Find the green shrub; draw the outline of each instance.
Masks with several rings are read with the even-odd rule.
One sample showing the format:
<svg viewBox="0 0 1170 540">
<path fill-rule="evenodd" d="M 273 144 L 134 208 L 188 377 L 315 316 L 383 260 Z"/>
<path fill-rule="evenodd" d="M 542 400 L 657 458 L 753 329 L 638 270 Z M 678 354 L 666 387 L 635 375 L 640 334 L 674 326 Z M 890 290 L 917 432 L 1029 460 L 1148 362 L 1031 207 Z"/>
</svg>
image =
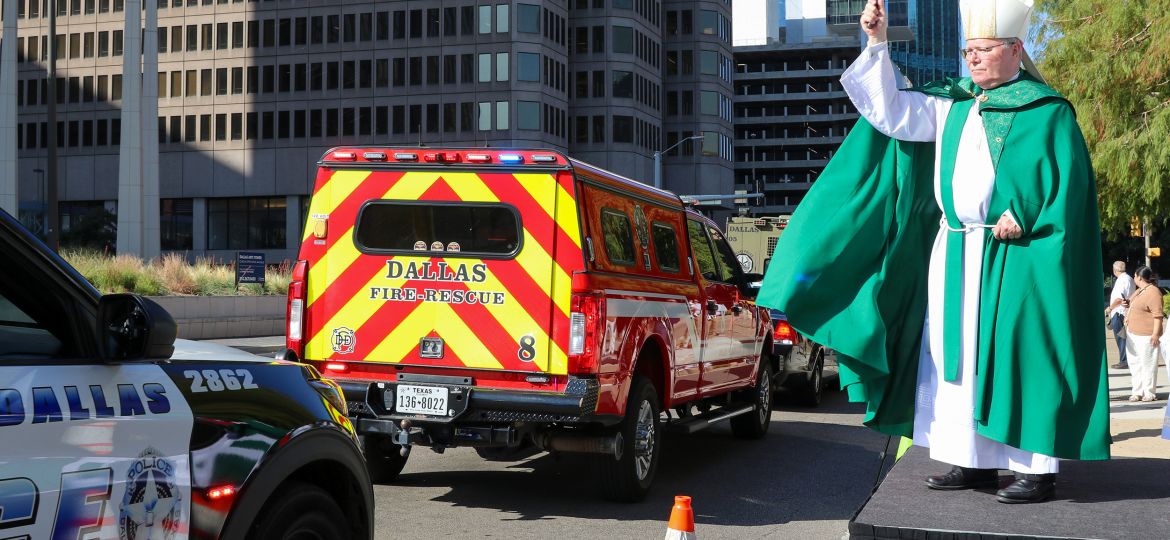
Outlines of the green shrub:
<svg viewBox="0 0 1170 540">
<path fill-rule="evenodd" d="M 210 296 L 241 295 L 285 295 L 291 275 L 291 269 L 288 262 L 266 268 L 265 285 L 243 284 L 236 288 L 234 266 L 218 264 L 208 258 L 200 258 L 190 265 L 182 255 L 171 253 L 146 264 L 139 258 L 126 255 L 112 257 L 93 250 L 80 249 L 62 251 L 62 256 L 102 293 L 130 292 L 145 295 L 206 295 Z"/>
</svg>

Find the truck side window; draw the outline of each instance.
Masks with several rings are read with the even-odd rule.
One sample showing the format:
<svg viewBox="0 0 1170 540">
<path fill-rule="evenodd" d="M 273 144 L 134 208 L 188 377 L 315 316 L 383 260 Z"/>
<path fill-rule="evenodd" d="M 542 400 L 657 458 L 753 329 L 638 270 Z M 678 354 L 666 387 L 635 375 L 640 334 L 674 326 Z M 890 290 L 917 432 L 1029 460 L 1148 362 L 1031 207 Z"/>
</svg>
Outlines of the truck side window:
<svg viewBox="0 0 1170 540">
<path fill-rule="evenodd" d="M 737 278 L 742 272 L 742 267 L 738 261 L 734 252 L 729 245 L 721 232 L 714 228 L 708 227 L 712 242 L 715 247 L 717 255 L 716 259 L 721 276 L 720 280 L 724 282 L 733 283 L 737 282 Z"/>
<path fill-rule="evenodd" d="M 601 212 L 601 225 L 607 258 L 612 264 L 628 266 L 635 264 L 635 253 L 630 221 L 625 213 L 609 208 L 603 208 Z"/>
<path fill-rule="evenodd" d="M 716 264 L 714 255 L 709 242 L 701 224 L 695 221 L 687 220 L 688 232 L 693 254 L 700 273 L 705 279 L 719 281 L 720 277 Z"/>
<path fill-rule="evenodd" d="M 680 270 L 680 260 L 678 252 L 677 238 L 677 234 L 673 226 L 669 224 L 661 222 L 654 222 L 652 228 L 652 236 L 655 254 L 658 264 L 659 269 L 665 272 L 676 273 Z"/>
</svg>

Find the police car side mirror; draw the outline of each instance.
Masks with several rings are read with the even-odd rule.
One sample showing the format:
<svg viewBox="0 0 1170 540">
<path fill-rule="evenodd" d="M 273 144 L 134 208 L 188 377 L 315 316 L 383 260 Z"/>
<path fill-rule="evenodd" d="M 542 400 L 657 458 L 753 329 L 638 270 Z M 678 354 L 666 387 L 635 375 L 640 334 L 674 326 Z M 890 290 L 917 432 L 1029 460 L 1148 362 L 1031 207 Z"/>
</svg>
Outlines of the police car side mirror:
<svg viewBox="0 0 1170 540">
<path fill-rule="evenodd" d="M 109 361 L 170 358 L 174 351 L 174 342 L 177 335 L 177 324 L 167 311 L 152 300 L 133 294 L 108 294 L 100 298 L 98 308 L 98 330 L 100 355 L 103 360 Z"/>
</svg>

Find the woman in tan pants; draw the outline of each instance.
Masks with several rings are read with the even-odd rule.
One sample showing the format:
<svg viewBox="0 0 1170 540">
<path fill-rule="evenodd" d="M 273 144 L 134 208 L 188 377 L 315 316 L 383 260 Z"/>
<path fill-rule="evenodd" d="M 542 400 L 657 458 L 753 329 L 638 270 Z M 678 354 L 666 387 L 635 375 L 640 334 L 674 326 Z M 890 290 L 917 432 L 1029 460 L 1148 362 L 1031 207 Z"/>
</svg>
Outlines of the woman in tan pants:
<svg viewBox="0 0 1170 540">
<path fill-rule="evenodd" d="M 1130 297 L 1126 323 L 1129 338 L 1126 343 L 1129 366 L 1133 384 L 1130 401 L 1153 401 L 1156 397 L 1155 393 L 1160 340 L 1163 332 L 1162 292 L 1158 286 L 1153 271 L 1147 266 L 1142 266 L 1133 273 L 1137 289 Z"/>
</svg>

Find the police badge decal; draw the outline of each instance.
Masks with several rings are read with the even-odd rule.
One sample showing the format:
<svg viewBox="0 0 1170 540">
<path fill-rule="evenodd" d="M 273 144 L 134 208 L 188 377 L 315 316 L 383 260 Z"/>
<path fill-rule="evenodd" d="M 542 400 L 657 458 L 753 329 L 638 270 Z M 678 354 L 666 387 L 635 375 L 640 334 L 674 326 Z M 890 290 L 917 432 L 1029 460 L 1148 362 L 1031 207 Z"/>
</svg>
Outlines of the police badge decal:
<svg viewBox="0 0 1170 540">
<path fill-rule="evenodd" d="M 174 464 L 153 447 L 147 447 L 130 466 L 127 472 L 125 493 L 120 507 L 119 522 L 120 539 L 127 540 L 172 539 L 180 527 L 183 510 L 181 493 L 177 484 Z"/>
</svg>

